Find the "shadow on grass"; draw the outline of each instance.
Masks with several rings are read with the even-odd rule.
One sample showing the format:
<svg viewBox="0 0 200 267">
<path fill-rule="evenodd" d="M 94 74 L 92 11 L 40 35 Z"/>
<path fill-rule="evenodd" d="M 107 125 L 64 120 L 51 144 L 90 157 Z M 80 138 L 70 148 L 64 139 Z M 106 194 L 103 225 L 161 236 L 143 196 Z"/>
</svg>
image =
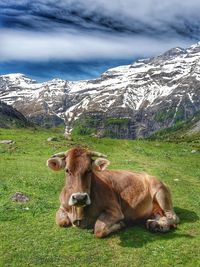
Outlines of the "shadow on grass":
<svg viewBox="0 0 200 267">
<path fill-rule="evenodd" d="M 199 220 L 199 216 L 193 211 L 192 211 L 185 209 L 177 207 L 174 208 L 174 209 L 176 213 L 180 219 L 180 223 L 182 224 L 184 223 L 195 222 Z"/>
<path fill-rule="evenodd" d="M 168 240 L 180 238 L 184 238 L 191 239 L 195 237 L 189 234 L 181 234 L 178 230 L 173 230 L 168 233 L 162 234 L 164 233 L 154 233 L 150 232 L 143 227 L 136 225 L 131 227 L 127 229 L 118 233 L 121 243 L 120 241 L 120 246 L 125 247 L 130 247 L 137 248 L 142 247 L 146 244 L 150 242 L 154 242 L 160 240 Z M 199 220 L 199 216 L 194 212 L 189 210 L 176 207 L 175 210 L 180 219 L 180 224 L 189 223 L 195 222 Z"/>
</svg>

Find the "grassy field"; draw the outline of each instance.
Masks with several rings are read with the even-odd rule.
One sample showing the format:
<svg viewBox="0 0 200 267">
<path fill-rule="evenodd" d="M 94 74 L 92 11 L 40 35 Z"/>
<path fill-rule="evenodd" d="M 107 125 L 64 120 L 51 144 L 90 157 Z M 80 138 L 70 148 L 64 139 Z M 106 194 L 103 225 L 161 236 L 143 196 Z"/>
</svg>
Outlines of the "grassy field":
<svg viewBox="0 0 200 267">
<path fill-rule="evenodd" d="M 14 130 L 0 129 L 0 139 L 12 139 L 17 142 L 12 145 L 0 145 L 0 266 L 4 267 L 9 266 L 13 267 L 18 266 L 82 266 L 118 266 L 122 267 L 139 266 L 163 267 L 174 266 L 200 266 L 200 226 L 199 222 L 200 212 L 200 145 L 198 139 L 194 142 L 170 143 L 158 141 L 138 140 L 134 141 L 103 139 L 97 139 L 89 137 L 74 137 L 73 141 L 67 141 L 62 137 L 63 129 L 46 130 L 20 129 Z M 156 234 L 148 232 L 143 226 L 138 225 L 122 231 L 104 239 L 96 239 L 91 230 L 84 230 L 73 228 L 59 228 L 54 221 L 55 213 L 59 205 L 58 197 L 64 182 L 64 172 L 55 173 L 46 167 L 46 160 L 54 153 L 67 149 L 76 144 L 83 144 L 91 148 L 107 154 L 112 163 L 110 168 L 117 169 L 126 169 L 144 171 L 156 175 L 170 186 L 172 192 L 175 209 L 181 220 L 181 223 L 176 230 L 166 234 Z M 29 202 L 22 204 L 12 202 L 11 198 L 17 190 L 23 192 L 30 198 Z M 58 141 L 50 142 L 46 141 L 49 136 L 58 136 Z M 192 150 L 199 151 L 191 154 Z"/>
</svg>

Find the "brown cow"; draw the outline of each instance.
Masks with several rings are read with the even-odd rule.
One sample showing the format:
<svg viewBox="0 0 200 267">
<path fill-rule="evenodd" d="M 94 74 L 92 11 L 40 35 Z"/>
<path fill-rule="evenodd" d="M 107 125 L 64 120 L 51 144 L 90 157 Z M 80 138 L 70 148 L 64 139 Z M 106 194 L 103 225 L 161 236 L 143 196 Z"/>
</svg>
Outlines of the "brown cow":
<svg viewBox="0 0 200 267">
<path fill-rule="evenodd" d="M 156 178 L 145 173 L 134 172 L 123 170 L 105 170 L 110 162 L 104 158 L 107 157 L 100 153 L 91 151 L 81 148 L 73 148 L 66 152 L 57 154 L 53 156 L 47 161 L 47 165 L 52 169 L 56 171 L 64 169 L 66 173 L 66 181 L 63 189 L 60 195 L 60 200 L 61 204 L 56 216 L 56 223 L 61 226 L 75 226 L 83 228 L 94 228 L 94 232 L 97 237 L 103 237 L 124 227 L 126 223 L 145 219 L 147 228 L 156 232 L 165 232 L 169 231 L 171 227 L 175 227 L 179 220 L 173 209 L 170 192 L 167 186 Z M 101 158 L 94 159 L 92 158 L 99 155 Z"/>
</svg>

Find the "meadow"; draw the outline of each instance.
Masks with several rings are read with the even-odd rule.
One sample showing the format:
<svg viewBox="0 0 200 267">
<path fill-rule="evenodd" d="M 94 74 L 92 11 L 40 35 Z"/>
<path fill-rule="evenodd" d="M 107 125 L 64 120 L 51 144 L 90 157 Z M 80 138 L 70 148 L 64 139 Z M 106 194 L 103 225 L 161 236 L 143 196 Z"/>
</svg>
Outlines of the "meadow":
<svg viewBox="0 0 200 267">
<path fill-rule="evenodd" d="M 199 222 L 200 214 L 200 141 L 180 142 L 175 143 L 155 140 L 117 140 L 105 138 L 100 139 L 91 137 L 74 135 L 72 140 L 65 140 L 62 127 L 54 129 L 0 129 L 0 139 L 10 139 L 15 140 L 15 144 L 10 145 L 0 144 L 0 266 L 4 267 L 27 266 L 44 266 L 48 267 L 55 266 L 112 266 L 127 267 L 133 266 L 158 267 L 179 266 L 196 267 L 200 266 L 200 226 Z M 110 169 L 124 169 L 144 171 L 157 176 L 168 184 L 172 193 L 175 210 L 179 216 L 181 221 L 177 229 L 165 234 L 148 232 L 143 225 L 135 225 L 103 239 L 96 239 L 91 230 L 86 230 L 74 228 L 60 228 L 55 223 L 55 213 L 59 206 L 59 195 L 64 183 L 64 173 L 52 171 L 46 167 L 46 161 L 54 152 L 64 151 L 77 144 L 81 144 L 89 148 L 106 154 L 111 162 Z M 30 198 L 28 203 L 18 203 L 11 201 L 11 197 L 18 191 L 22 192 Z M 56 136 L 58 141 L 47 142 L 47 137 Z"/>
</svg>

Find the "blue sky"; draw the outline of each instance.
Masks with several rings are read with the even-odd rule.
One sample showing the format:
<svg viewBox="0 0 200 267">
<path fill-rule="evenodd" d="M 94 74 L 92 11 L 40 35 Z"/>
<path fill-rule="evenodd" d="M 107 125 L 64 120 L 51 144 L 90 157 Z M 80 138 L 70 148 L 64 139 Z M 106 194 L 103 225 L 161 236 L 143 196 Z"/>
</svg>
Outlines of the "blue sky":
<svg viewBox="0 0 200 267">
<path fill-rule="evenodd" d="M 149 57 L 159 54 L 173 47 L 186 47 L 200 40 L 200 1 L 194 0 L 147 0 L 143 1 L 135 0 L 115 0 L 111 1 L 103 0 L 38 0 L 32 1 L 20 0 L 16 1 L 12 0 L 0 0 L 0 74 L 17 72 L 21 72 L 39 81 L 48 80 L 57 77 L 72 80 L 95 78 L 108 68 L 124 64 L 129 64 L 138 58 Z"/>
</svg>

